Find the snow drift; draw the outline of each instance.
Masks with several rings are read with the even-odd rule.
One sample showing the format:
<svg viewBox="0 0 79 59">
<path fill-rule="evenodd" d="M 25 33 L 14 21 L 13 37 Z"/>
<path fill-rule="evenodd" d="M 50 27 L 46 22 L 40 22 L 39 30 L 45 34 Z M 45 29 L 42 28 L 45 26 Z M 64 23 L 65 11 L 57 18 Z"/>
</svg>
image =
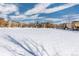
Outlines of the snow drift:
<svg viewBox="0 0 79 59">
<path fill-rule="evenodd" d="M 71 55 L 71 56 L 75 55 L 79 55 L 79 32 L 77 31 L 71 31 L 56 29 L 43 29 L 45 28 L 41 29 L 43 28 L 38 29 L 32 28 L 18 28 L 14 29 L 8 28 L 0 28 L 0 56 L 67 56 Z"/>
</svg>

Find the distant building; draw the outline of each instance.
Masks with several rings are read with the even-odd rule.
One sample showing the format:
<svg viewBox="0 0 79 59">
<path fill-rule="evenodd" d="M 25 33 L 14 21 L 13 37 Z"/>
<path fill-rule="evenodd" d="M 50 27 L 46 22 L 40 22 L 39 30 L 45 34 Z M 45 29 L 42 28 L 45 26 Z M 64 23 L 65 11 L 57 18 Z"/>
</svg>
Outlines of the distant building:
<svg viewBox="0 0 79 59">
<path fill-rule="evenodd" d="M 79 21 L 73 21 L 72 24 L 72 28 L 76 30 L 79 30 Z"/>
</svg>

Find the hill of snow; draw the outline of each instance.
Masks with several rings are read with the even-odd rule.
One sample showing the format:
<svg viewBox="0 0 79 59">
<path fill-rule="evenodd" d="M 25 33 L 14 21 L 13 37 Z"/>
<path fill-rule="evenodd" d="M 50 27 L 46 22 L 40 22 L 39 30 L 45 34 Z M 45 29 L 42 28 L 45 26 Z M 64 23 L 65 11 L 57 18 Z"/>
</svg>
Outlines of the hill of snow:
<svg viewBox="0 0 79 59">
<path fill-rule="evenodd" d="M 0 28 L 0 56 L 20 56 L 18 55 L 25 56 L 46 56 L 44 55 L 51 56 L 64 56 L 75 55 L 79 55 L 79 32 L 77 31 L 69 31 L 57 29 L 45 29 L 39 28 L 41 29 L 29 28 L 15 28 L 17 29 L 13 28 L 15 29 L 7 28 Z"/>
</svg>

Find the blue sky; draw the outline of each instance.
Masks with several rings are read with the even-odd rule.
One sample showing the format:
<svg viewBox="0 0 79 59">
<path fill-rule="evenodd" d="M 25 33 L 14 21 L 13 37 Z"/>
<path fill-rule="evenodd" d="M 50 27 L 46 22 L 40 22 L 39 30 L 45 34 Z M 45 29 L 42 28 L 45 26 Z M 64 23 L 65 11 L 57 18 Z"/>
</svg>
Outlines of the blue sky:
<svg viewBox="0 0 79 59">
<path fill-rule="evenodd" d="M 36 3 L 19 3 L 19 7 L 18 5 L 19 9 L 19 11 L 22 13 L 34 7 L 35 4 L 36 6 Z"/>
<path fill-rule="evenodd" d="M 40 16 L 44 16 L 53 17 L 61 16 L 67 14 L 72 14 L 70 13 L 75 14 L 79 14 L 79 5 L 77 5 L 72 7 L 71 7 L 57 12 L 48 14 L 43 14 L 45 13 L 40 14 Z M 21 13 L 33 8 L 36 4 L 34 3 L 23 3 L 21 4 L 20 2 L 19 7 L 19 9 Z M 57 6 L 64 5 L 64 3 L 54 3 L 56 4 L 52 4 L 46 8 L 52 8 Z"/>
<path fill-rule="evenodd" d="M 52 17 L 56 17 L 55 18 L 63 16 L 61 15 L 74 14 L 79 14 L 79 5 L 77 5 L 72 7 L 71 7 L 57 12 L 48 14 L 42 13 L 38 16 Z M 20 3 L 19 6 L 19 10 L 22 14 L 23 13 L 28 10 L 33 8 L 36 4 L 37 3 Z M 66 4 L 64 3 L 56 3 L 52 4 L 46 8 L 52 8 L 58 6 Z"/>
<path fill-rule="evenodd" d="M 79 4 L 73 4 L 69 3 L 71 4 L 67 3 L 38 3 L 40 4 L 36 3 L 18 3 L 16 4 L 0 4 L 1 9 L 0 7 L 0 13 L 1 11 L 0 17 L 3 17 L 7 19 L 24 22 L 29 22 L 40 21 L 38 22 L 47 21 L 51 21 L 55 23 L 56 22 L 66 22 L 66 18 L 67 19 L 67 21 L 69 17 L 72 18 L 72 19 L 69 19 L 70 20 L 72 20 L 73 19 L 73 20 L 77 19 L 78 21 L 79 17 L 78 18 L 79 14 Z M 4 10 L 2 9 L 1 8 L 4 8 Z"/>
</svg>

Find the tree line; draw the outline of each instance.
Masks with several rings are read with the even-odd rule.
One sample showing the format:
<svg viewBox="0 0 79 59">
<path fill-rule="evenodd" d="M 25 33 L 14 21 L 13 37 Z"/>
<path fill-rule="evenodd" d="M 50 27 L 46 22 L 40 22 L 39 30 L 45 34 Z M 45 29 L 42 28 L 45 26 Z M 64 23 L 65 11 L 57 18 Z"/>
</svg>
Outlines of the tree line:
<svg viewBox="0 0 79 59">
<path fill-rule="evenodd" d="M 40 22 L 32 23 L 28 23 L 18 22 L 10 20 L 4 20 L 4 18 L 0 18 L 0 27 L 9 27 L 13 28 L 14 27 L 23 27 L 21 28 L 25 27 L 38 28 L 55 28 L 62 29 L 66 29 L 79 30 L 79 21 L 74 21 L 70 23 L 55 24 L 50 22 L 44 22 L 38 23 Z"/>
</svg>

